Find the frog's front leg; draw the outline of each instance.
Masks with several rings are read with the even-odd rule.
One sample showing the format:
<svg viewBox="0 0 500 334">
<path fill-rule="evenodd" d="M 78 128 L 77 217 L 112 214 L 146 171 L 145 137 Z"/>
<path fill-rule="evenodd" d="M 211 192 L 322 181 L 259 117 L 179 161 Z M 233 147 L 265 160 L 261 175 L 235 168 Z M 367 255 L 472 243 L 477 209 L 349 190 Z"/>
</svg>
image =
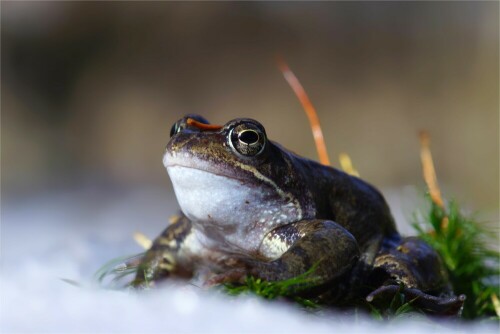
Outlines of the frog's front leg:
<svg viewBox="0 0 500 334">
<path fill-rule="evenodd" d="M 268 281 L 278 281 L 293 278 L 305 273 L 313 267 L 315 271 L 311 273 L 313 280 L 313 285 L 321 285 L 329 282 L 348 272 L 357 263 L 360 253 L 356 240 L 347 230 L 333 221 L 321 220 L 304 220 L 276 228 L 267 234 L 261 244 L 257 256 L 246 261 L 248 268 L 244 271 L 238 269 L 221 274 L 216 278 L 218 282 L 231 281 L 241 279 L 242 275 L 250 275 Z"/>
<path fill-rule="evenodd" d="M 177 216 L 174 220 L 154 241 L 150 249 L 147 250 L 137 269 L 136 276 L 131 285 L 137 288 L 148 287 L 156 282 L 171 276 L 182 277 L 190 276 L 192 269 L 185 261 L 181 263 L 180 253 L 189 241 L 189 237 L 192 233 L 192 225 L 189 219 L 184 216 Z"/>
</svg>

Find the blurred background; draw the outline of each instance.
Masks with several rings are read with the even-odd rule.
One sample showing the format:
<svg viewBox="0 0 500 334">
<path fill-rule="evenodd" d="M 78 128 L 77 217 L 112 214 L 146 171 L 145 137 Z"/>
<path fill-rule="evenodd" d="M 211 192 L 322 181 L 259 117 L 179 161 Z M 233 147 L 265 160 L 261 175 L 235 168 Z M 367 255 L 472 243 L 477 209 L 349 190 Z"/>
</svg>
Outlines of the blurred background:
<svg viewBox="0 0 500 334">
<path fill-rule="evenodd" d="M 26 198 L 39 199 L 51 194 L 88 192 L 94 198 L 118 198 L 130 189 L 153 189 L 163 215 L 174 209 L 161 206 L 171 195 L 171 185 L 161 161 L 171 125 L 186 113 L 200 113 L 214 123 L 223 123 L 237 117 L 250 117 L 263 122 L 271 139 L 304 156 L 316 159 L 316 152 L 306 116 L 277 68 L 275 55 L 282 55 L 303 84 L 318 111 L 333 164 L 338 167 L 337 154 L 347 151 L 363 178 L 385 191 L 412 185 L 424 193 L 419 156 L 418 130 L 427 129 L 432 137 L 432 149 L 439 180 L 447 197 L 453 197 L 493 221 L 498 222 L 499 193 L 499 4 L 495 2 L 255 2 L 249 3 L 201 2 L 2 2 L 1 148 L 2 198 L 4 206 Z M 146 210 L 141 201 L 133 204 L 136 210 Z M 90 202 L 87 211 L 94 210 L 97 202 Z"/>
<path fill-rule="evenodd" d="M 8 332 L 132 331 L 184 331 L 205 332 L 218 323 L 223 328 L 241 328 L 250 323 L 269 331 L 283 332 L 283 323 L 295 327 L 294 312 L 287 312 L 288 321 L 277 321 L 280 310 L 255 312 L 239 304 L 212 303 L 177 289 L 160 296 L 161 304 L 125 293 L 73 288 L 58 278 L 67 278 L 85 286 L 94 282 L 91 275 L 108 260 L 143 251 L 131 238 L 136 230 L 152 238 L 158 235 L 178 207 L 161 160 L 172 124 L 186 113 L 198 113 L 219 124 L 238 117 L 251 117 L 263 123 L 270 138 L 300 154 L 316 160 L 316 152 L 306 115 L 274 62 L 277 54 L 285 58 L 309 94 L 318 111 L 333 164 L 338 167 L 338 154 L 347 152 L 363 178 L 383 190 L 402 233 L 415 234 L 408 224 L 414 211 L 422 207 L 425 189 L 419 155 L 418 130 L 429 130 L 437 173 L 446 198 L 455 198 L 482 221 L 499 224 L 499 2 L 44 2 L 1 1 L 1 265 L 0 326 Z M 298 332 L 312 331 L 316 318 L 293 329 Z M 374 326 L 357 328 L 361 334 L 373 330 Z M 164 321 L 166 314 L 180 321 Z M 394 333 L 402 328 L 391 326 Z"/>
</svg>

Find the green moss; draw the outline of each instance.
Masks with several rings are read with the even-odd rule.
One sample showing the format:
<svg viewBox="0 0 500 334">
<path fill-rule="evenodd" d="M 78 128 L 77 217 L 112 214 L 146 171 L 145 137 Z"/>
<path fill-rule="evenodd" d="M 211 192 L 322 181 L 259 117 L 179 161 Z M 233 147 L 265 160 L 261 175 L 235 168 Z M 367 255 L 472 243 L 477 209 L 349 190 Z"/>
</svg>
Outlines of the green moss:
<svg viewBox="0 0 500 334">
<path fill-rule="evenodd" d="M 136 273 L 139 262 L 144 254 L 144 253 L 116 258 L 109 261 L 99 268 L 94 275 L 94 281 L 100 286 L 112 289 L 119 289 L 130 286 L 129 278 Z"/>
<path fill-rule="evenodd" d="M 313 274 L 316 269 L 316 266 L 314 266 L 303 274 L 286 280 L 271 282 L 248 276 L 243 284 L 225 284 L 224 288 L 227 293 L 234 296 L 244 294 L 253 294 L 266 299 L 286 298 L 294 301 L 300 305 L 307 308 L 317 308 L 318 306 L 315 302 L 309 299 L 302 298 L 297 296 L 300 292 L 306 290 L 311 287 L 316 279 Z"/>
<path fill-rule="evenodd" d="M 429 200 L 431 204 L 427 216 L 421 221 L 414 224 L 419 236 L 431 245 L 441 256 L 449 273 L 450 279 L 456 294 L 465 294 L 467 298 L 465 302 L 462 317 L 466 319 L 473 319 L 481 317 L 496 317 L 494 302 L 494 295 L 498 296 L 500 291 L 499 284 L 499 264 L 500 254 L 498 250 L 492 250 L 493 245 L 498 245 L 498 238 L 493 233 L 473 219 L 463 215 L 457 203 L 453 201 L 445 208 L 441 208 Z"/>
</svg>

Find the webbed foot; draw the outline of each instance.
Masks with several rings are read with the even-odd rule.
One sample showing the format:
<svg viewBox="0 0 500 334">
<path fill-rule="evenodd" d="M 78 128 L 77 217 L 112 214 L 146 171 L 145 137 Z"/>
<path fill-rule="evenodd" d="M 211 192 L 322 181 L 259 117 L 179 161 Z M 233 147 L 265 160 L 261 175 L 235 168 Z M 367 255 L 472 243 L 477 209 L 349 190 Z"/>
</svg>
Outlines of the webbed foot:
<svg viewBox="0 0 500 334">
<path fill-rule="evenodd" d="M 370 303 L 380 303 L 389 302 L 399 293 L 403 294 L 406 300 L 414 306 L 427 312 L 438 315 L 455 315 L 459 314 L 461 310 L 466 297 L 465 295 L 446 297 L 438 297 L 425 293 L 419 289 L 402 287 L 398 285 L 386 285 L 378 288 L 372 292 L 366 297 L 366 301 Z"/>
</svg>

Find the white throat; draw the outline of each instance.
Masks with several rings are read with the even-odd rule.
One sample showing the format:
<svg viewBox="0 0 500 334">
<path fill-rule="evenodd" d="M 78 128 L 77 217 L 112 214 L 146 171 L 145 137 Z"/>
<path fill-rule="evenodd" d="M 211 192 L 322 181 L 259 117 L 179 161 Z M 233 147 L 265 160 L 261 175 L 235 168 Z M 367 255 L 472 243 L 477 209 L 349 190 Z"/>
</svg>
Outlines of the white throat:
<svg viewBox="0 0 500 334">
<path fill-rule="evenodd" d="M 209 228 L 220 232 L 219 238 L 223 238 L 227 243 L 241 249 L 250 250 L 257 250 L 266 233 L 276 227 L 301 218 L 301 209 L 295 200 L 286 200 L 279 195 L 277 190 L 263 183 L 258 185 L 247 183 L 243 181 L 193 168 L 178 166 L 168 166 L 167 170 L 173 184 L 174 190 L 180 206 L 185 215 L 196 224 L 203 228 Z"/>
</svg>

